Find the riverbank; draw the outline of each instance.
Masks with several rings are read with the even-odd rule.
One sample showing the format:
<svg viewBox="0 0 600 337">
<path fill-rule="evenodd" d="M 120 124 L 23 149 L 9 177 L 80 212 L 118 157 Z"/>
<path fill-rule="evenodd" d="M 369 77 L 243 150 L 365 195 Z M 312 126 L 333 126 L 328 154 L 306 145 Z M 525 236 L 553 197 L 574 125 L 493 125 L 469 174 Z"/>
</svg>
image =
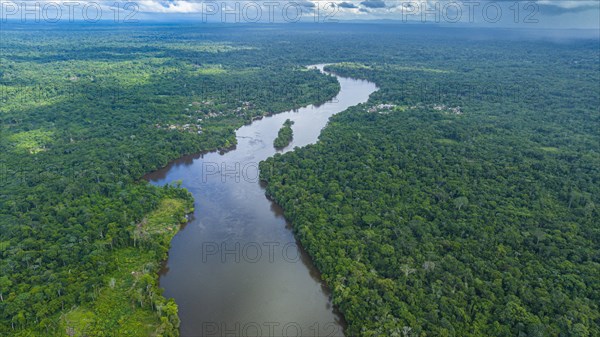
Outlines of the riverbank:
<svg viewBox="0 0 600 337">
<path fill-rule="evenodd" d="M 182 335 L 205 335 L 207 326 L 224 331 L 258 325 L 263 331 L 257 335 L 268 335 L 266 323 L 277 322 L 280 330 L 292 324 L 306 335 L 322 335 L 343 336 L 344 325 L 342 317 L 335 310 L 328 289 L 321 276 L 291 230 L 292 225 L 283 218 L 281 208 L 267 198 L 258 180 L 258 163 L 280 152 L 284 152 L 316 142 L 329 117 L 350 107 L 365 102 L 376 87 L 373 83 L 336 76 L 340 89 L 336 97 L 323 103 L 266 116 L 236 130 L 237 147 L 225 153 L 211 152 L 183 158 L 146 177 L 154 185 L 159 186 L 177 180 L 194 195 L 198 212 L 182 232 L 174 237 L 160 284 L 165 290 L 165 297 L 174 298 L 178 305 Z M 294 122 L 294 135 L 290 145 L 279 151 L 272 146 L 280 127 L 288 119 Z M 258 261 L 245 253 L 258 248 L 263 248 Z M 274 249 L 267 251 L 267 246 L 272 244 Z M 211 254 L 207 254 L 206 247 L 211 248 Z M 323 72 L 324 64 L 317 68 Z M 279 330 L 279 335 L 287 333 Z"/>
<path fill-rule="evenodd" d="M 167 259 L 172 240 L 178 232 L 181 224 L 187 223 L 187 219 L 182 216 L 192 211 L 193 200 L 190 194 L 189 198 L 164 198 L 157 209 L 149 214 L 143 221 L 132 227 L 130 235 L 134 242 L 133 247 L 129 246 L 115 249 L 109 256 L 116 267 L 114 272 L 106 276 L 103 284 L 94 286 L 92 300 L 90 304 L 73 308 L 61 316 L 59 331 L 64 331 L 67 335 L 80 336 L 88 335 L 101 336 L 107 330 L 123 336 L 179 336 L 179 308 L 172 296 L 162 294 L 163 290 L 159 287 L 158 276 L 161 263 Z M 218 151 L 219 156 L 236 150 L 237 136 L 234 145 Z M 317 285 L 322 284 L 317 270 L 310 272 L 317 279 Z M 310 265 L 310 260 L 303 251 L 303 261 Z M 172 168 L 172 163 L 158 172 Z M 343 335 L 341 328 L 335 328 Z M 273 118 L 276 114 L 264 117 Z M 323 289 L 328 297 L 328 291 Z M 262 118 L 254 122 L 261 122 Z M 200 201 L 199 205 L 205 204 Z"/>
<path fill-rule="evenodd" d="M 116 264 L 116 271 L 105 277 L 105 284 L 94 287 L 94 300 L 88 305 L 76 307 L 61 316 L 62 331 L 71 336 L 165 336 L 179 336 L 179 322 L 177 306 L 173 299 L 165 299 L 158 284 L 158 271 L 167 254 L 172 238 L 178 231 L 181 225 L 187 223 L 187 214 L 193 212 L 193 201 L 190 194 L 188 198 L 167 197 L 162 199 L 157 209 L 152 212 L 140 223 L 133 228 L 131 234 L 136 240 L 135 247 L 115 248 L 110 255 L 112 263 Z"/>
</svg>

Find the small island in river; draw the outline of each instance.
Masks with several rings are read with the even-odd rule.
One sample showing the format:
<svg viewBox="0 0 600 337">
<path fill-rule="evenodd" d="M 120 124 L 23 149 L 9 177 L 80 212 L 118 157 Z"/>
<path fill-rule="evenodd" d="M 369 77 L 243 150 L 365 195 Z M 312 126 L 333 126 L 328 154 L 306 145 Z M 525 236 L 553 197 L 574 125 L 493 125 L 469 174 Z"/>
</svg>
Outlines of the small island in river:
<svg viewBox="0 0 600 337">
<path fill-rule="evenodd" d="M 289 119 L 287 119 L 284 123 L 280 130 L 279 130 L 277 138 L 274 141 L 274 147 L 277 149 L 282 149 L 289 145 L 291 142 L 293 138 L 293 131 L 291 127 L 294 123 L 294 122 Z"/>
</svg>

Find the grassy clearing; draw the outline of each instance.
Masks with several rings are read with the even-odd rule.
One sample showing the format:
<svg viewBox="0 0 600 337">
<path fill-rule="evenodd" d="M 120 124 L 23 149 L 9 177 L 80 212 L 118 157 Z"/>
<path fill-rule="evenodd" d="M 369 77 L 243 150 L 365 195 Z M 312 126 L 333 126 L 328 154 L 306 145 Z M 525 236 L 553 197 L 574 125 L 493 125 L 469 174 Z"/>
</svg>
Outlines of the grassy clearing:
<svg viewBox="0 0 600 337">
<path fill-rule="evenodd" d="M 179 321 L 177 315 L 177 307 L 173 300 L 168 300 L 162 297 L 162 291 L 158 286 L 157 273 L 172 238 L 177 232 L 180 224 L 186 222 L 185 214 L 191 211 L 191 204 L 183 199 L 163 199 L 159 207 L 134 229 L 134 235 L 137 239 L 136 247 L 116 248 L 110 256 L 117 265 L 116 271 L 105 277 L 105 283 L 101 288 L 94 291 L 95 300 L 88 306 L 76 307 L 61 317 L 61 331 L 68 336 L 177 336 Z"/>
</svg>

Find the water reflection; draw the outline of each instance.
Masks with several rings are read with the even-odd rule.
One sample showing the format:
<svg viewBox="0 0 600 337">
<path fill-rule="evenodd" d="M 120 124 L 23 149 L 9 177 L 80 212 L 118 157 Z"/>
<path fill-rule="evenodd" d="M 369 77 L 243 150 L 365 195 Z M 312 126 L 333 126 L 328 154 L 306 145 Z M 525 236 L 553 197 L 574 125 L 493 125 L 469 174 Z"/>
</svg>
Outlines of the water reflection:
<svg viewBox="0 0 600 337">
<path fill-rule="evenodd" d="M 195 196 L 195 215 L 173 240 L 168 259 L 162 271 L 160 281 L 167 297 L 173 297 L 179 305 L 182 336 L 258 335 L 263 336 L 283 335 L 324 336 L 343 336 L 344 322 L 332 305 L 329 291 L 320 278 L 320 274 L 293 235 L 290 224 L 285 221 L 282 209 L 264 196 L 264 186 L 256 178 L 257 163 L 277 153 L 272 144 L 285 119 L 293 120 L 294 140 L 280 152 L 290 151 L 295 147 L 314 143 L 330 116 L 365 101 L 376 88 L 373 83 L 337 76 L 342 89 L 334 99 L 319 106 L 314 105 L 262 118 L 237 130 L 238 145 L 225 153 L 215 152 L 185 156 L 146 177 L 152 184 L 161 185 L 178 180 Z"/>
</svg>

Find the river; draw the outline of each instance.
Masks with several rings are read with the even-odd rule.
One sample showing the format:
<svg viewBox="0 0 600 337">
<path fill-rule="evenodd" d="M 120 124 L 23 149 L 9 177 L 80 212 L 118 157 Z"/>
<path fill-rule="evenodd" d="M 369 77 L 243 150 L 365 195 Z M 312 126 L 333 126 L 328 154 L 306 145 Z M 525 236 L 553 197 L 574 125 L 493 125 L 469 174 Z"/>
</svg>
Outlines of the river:
<svg viewBox="0 0 600 337">
<path fill-rule="evenodd" d="M 296 240 L 278 205 L 266 198 L 264 188 L 258 180 L 258 163 L 279 152 L 286 152 L 315 142 L 330 116 L 367 100 L 377 88 L 372 82 L 336 76 L 342 88 L 337 96 L 330 101 L 318 106 L 313 105 L 263 118 L 236 130 L 238 145 L 232 150 L 224 153 L 214 152 L 184 157 L 145 177 L 154 185 L 162 185 L 179 180 L 195 197 L 195 212 L 190 221 L 172 240 L 168 259 L 160 278 L 160 285 L 165 289 L 164 296 L 175 300 L 179 307 L 181 336 L 343 336 L 344 321 L 332 306 L 330 293 L 310 259 Z M 278 152 L 272 145 L 285 119 L 293 120 L 294 138 L 290 145 Z M 315 65 L 323 72 L 324 65 Z"/>
</svg>

